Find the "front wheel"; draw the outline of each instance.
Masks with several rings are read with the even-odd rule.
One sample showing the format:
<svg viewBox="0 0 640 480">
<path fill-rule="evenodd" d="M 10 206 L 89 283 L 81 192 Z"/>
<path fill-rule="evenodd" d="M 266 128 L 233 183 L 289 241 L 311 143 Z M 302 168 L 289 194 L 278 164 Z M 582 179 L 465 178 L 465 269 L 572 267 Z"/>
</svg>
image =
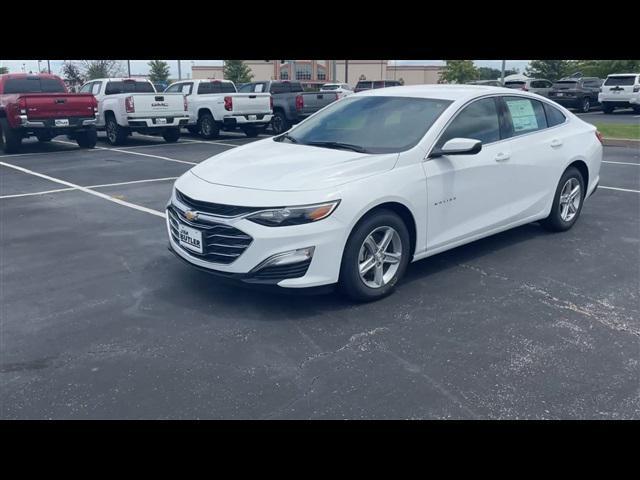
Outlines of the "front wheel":
<svg viewBox="0 0 640 480">
<path fill-rule="evenodd" d="M 180 137 L 180 129 L 178 128 L 171 128 L 165 130 L 162 135 L 164 139 L 167 143 L 174 143 L 178 141 Z"/>
<path fill-rule="evenodd" d="M 565 171 L 558 184 L 549 216 L 541 222 L 542 226 L 548 230 L 557 232 L 569 230 L 576 222 L 580 214 L 586 192 L 584 180 L 579 170 L 574 167 L 570 167 Z"/>
<path fill-rule="evenodd" d="M 76 141 L 79 147 L 83 148 L 92 149 L 96 146 L 97 140 L 97 131 L 94 129 L 90 129 L 88 130 L 76 133 L 75 136 Z"/>
<path fill-rule="evenodd" d="M 17 153 L 20 149 L 22 141 L 22 138 L 20 134 L 11 128 L 6 119 L 0 119 L 0 149 L 6 154 L 10 154 Z"/>
<path fill-rule="evenodd" d="M 402 219 L 392 211 L 386 210 L 380 210 L 361 220 L 349 237 L 343 255 L 340 274 L 340 287 L 345 294 L 356 301 L 375 301 L 392 293 L 398 281 L 403 276 L 412 255 L 408 230 Z"/>
</svg>

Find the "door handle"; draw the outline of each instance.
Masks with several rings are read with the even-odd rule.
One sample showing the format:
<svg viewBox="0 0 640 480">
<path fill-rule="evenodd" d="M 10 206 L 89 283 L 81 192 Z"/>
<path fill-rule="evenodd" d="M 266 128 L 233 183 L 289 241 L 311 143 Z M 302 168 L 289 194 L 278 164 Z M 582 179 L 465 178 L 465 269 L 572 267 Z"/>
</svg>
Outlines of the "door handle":
<svg viewBox="0 0 640 480">
<path fill-rule="evenodd" d="M 551 147 L 556 148 L 560 147 L 564 144 L 563 143 L 561 140 L 557 139 L 553 139 L 550 144 Z"/>
<path fill-rule="evenodd" d="M 500 152 L 495 157 L 495 161 L 498 162 L 503 162 L 509 160 L 510 156 L 510 153 Z"/>
</svg>

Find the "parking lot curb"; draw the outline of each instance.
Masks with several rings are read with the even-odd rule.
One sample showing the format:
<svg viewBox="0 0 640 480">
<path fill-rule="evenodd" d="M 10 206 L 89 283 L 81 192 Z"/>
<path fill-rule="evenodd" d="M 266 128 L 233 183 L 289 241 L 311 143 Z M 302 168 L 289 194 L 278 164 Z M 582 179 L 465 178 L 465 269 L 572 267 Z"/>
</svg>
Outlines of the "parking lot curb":
<svg viewBox="0 0 640 480">
<path fill-rule="evenodd" d="M 630 139 L 603 138 L 603 145 L 607 146 L 611 146 L 630 147 L 640 148 L 640 140 Z"/>
</svg>

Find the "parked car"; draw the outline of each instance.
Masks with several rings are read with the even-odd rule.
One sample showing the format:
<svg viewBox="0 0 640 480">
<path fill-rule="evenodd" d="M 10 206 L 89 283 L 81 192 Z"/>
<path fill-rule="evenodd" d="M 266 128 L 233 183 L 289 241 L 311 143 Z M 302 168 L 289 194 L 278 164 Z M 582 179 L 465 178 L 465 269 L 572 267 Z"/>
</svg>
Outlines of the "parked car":
<svg viewBox="0 0 640 480">
<path fill-rule="evenodd" d="M 321 86 L 320 91 L 323 92 L 334 92 L 338 94 L 338 98 L 342 98 L 351 94 L 354 92 L 347 83 L 328 83 Z"/>
<path fill-rule="evenodd" d="M 600 88 L 602 84 L 602 80 L 596 77 L 568 77 L 554 82 L 553 86 L 549 93 L 549 98 L 563 106 L 570 108 L 574 108 L 584 113 L 588 112 L 592 107 L 599 104 L 598 95 Z"/>
<path fill-rule="evenodd" d="M 69 93 L 62 79 L 56 75 L 46 74 L 2 74 L 0 78 L 0 147 L 5 154 L 15 153 L 19 151 L 22 140 L 33 135 L 41 142 L 48 142 L 58 135 L 67 134 L 83 148 L 93 148 L 96 143 L 96 125 L 97 103 L 93 95 Z"/>
<path fill-rule="evenodd" d="M 157 93 L 152 83 L 146 79 L 116 78 L 102 78 L 89 81 L 82 86 L 81 92 L 93 94 L 98 102 L 98 114 L 97 129 L 106 131 L 108 143 L 112 145 L 123 145 L 132 132 L 136 132 L 149 135 L 161 135 L 165 141 L 170 143 L 177 142 L 180 136 L 180 127 L 188 124 L 187 100 L 182 94 L 164 93 Z"/>
<path fill-rule="evenodd" d="M 293 125 L 298 123 L 338 99 L 337 92 L 304 92 L 300 81 L 265 81 L 248 83 L 238 90 L 242 93 L 259 93 L 268 92 L 272 95 L 273 115 L 271 122 L 271 128 L 275 134 L 283 133 Z"/>
<path fill-rule="evenodd" d="M 270 93 L 238 93 L 233 82 L 226 80 L 187 80 L 174 83 L 164 91 L 168 93 L 182 93 L 187 99 L 189 118 L 187 129 L 194 134 L 199 134 L 208 139 L 217 137 L 221 129 L 230 130 L 240 127 L 248 137 L 258 136 L 259 128 L 267 126 L 270 122 L 272 117 L 271 97 Z"/>
<path fill-rule="evenodd" d="M 176 181 L 165 215 L 170 248 L 180 258 L 205 271 L 239 281 L 296 289 L 337 284 L 346 294 L 357 300 L 375 300 L 392 292 L 409 263 L 514 227 L 536 221 L 552 231 L 570 230 L 579 217 L 585 199 L 597 189 L 603 148 L 597 128 L 543 97 L 526 92 L 488 87 L 480 89 L 458 85 L 423 85 L 364 92 L 340 100 L 284 134 L 235 148 L 199 163 Z"/>
<path fill-rule="evenodd" d="M 617 108 L 633 108 L 635 113 L 640 113 L 640 74 L 635 73 L 629 74 L 612 74 L 608 76 L 601 88 L 598 99 L 602 105 L 603 113 L 611 113 Z"/>
<path fill-rule="evenodd" d="M 551 89 L 553 85 L 551 81 L 544 79 L 540 79 L 533 78 L 525 80 L 515 80 L 505 81 L 505 87 L 508 88 L 515 89 L 532 92 L 543 96 L 548 97 Z"/>
<path fill-rule="evenodd" d="M 358 92 L 372 89 L 376 89 L 397 86 L 401 86 L 401 82 L 394 80 L 384 80 L 370 81 L 364 80 L 358 82 L 353 92 Z"/>
</svg>

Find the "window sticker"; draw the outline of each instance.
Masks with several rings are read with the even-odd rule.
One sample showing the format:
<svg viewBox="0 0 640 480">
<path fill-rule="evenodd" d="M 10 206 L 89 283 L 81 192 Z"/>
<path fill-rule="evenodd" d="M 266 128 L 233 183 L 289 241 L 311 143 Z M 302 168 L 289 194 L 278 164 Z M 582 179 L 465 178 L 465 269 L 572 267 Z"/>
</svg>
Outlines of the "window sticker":
<svg viewBox="0 0 640 480">
<path fill-rule="evenodd" d="M 539 128 L 535 113 L 531 101 L 524 99 L 522 100 L 506 100 L 506 103 L 510 112 L 515 132 L 521 132 L 529 130 L 536 130 Z"/>
</svg>

